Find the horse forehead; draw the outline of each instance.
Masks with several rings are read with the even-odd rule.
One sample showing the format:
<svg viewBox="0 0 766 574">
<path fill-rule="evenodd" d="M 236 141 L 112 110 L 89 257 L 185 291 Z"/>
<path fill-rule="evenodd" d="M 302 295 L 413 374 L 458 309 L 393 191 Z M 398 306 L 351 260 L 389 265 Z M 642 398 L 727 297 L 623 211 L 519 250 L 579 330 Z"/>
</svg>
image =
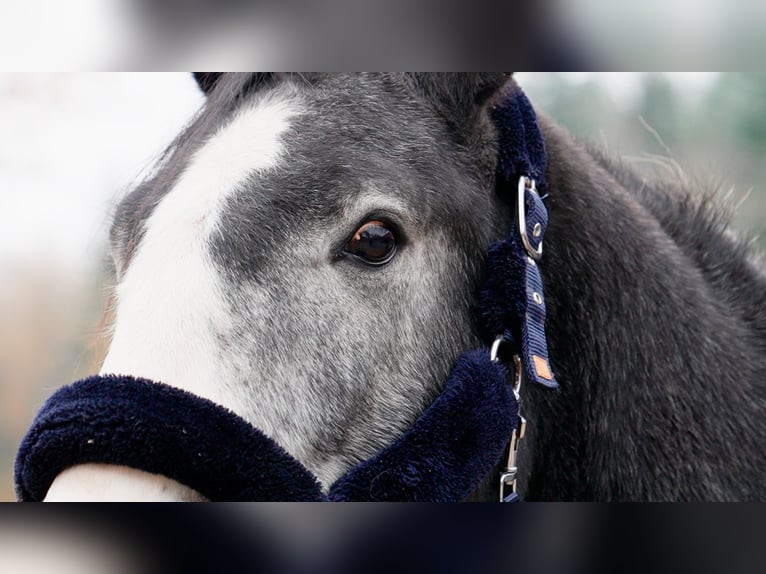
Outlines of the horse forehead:
<svg viewBox="0 0 766 574">
<path fill-rule="evenodd" d="M 270 93 L 246 102 L 198 145 L 198 149 L 190 157 L 180 153 L 169 161 L 151 183 L 141 185 L 118 205 L 112 228 L 112 236 L 119 247 L 126 265 L 133 256 L 133 252 L 144 240 L 149 227 L 162 227 L 169 233 L 183 228 L 187 235 L 192 229 L 210 232 L 218 222 L 226 200 L 250 178 L 261 177 L 278 166 L 285 155 L 284 136 L 296 117 L 306 112 L 302 101 L 293 93 L 280 91 Z M 165 175 L 176 172 L 175 177 Z M 163 186 L 164 180 L 171 180 Z"/>
<path fill-rule="evenodd" d="M 271 229 L 289 213 L 290 220 L 332 217 L 368 188 L 363 183 L 378 179 L 392 200 L 395 195 L 408 204 L 419 205 L 423 199 L 417 188 L 410 185 L 385 185 L 386 180 L 413 179 L 423 166 L 443 163 L 433 123 L 406 99 L 381 89 L 377 84 L 355 81 L 341 82 L 337 77 L 332 87 L 321 89 L 300 89 L 286 84 L 244 98 L 237 109 L 220 115 L 221 110 L 208 110 L 212 117 L 224 117 L 220 125 L 187 146 L 193 153 L 176 153 L 152 182 L 127 198 L 118 208 L 113 229 L 114 245 L 125 269 L 142 243 L 149 225 L 165 226 L 169 229 L 204 229 L 209 232 L 224 218 L 230 235 L 273 216 L 266 228 Z"/>
<path fill-rule="evenodd" d="M 180 208 L 195 222 L 207 221 L 212 224 L 224 200 L 249 178 L 262 174 L 276 167 L 284 154 L 283 134 L 289 127 L 291 119 L 301 112 L 300 102 L 296 98 L 271 97 L 248 105 L 238 110 L 230 121 L 216 132 L 193 156 L 188 166 L 177 183 L 164 202 L 171 198 L 177 199 Z"/>
<path fill-rule="evenodd" d="M 227 220 L 231 227 L 268 222 L 263 228 L 274 230 L 277 221 L 320 220 L 335 219 L 346 212 L 355 212 L 360 197 L 372 192 L 377 196 L 379 206 L 390 203 L 417 205 L 422 198 L 410 184 L 424 165 L 436 165 L 443 161 L 434 136 L 416 110 L 401 106 L 397 98 L 388 98 L 384 92 L 353 83 L 341 83 L 329 89 L 305 89 L 300 91 L 300 113 L 290 118 L 289 129 L 282 133 L 280 145 L 286 152 L 279 169 L 250 171 L 252 176 L 240 182 L 236 193 L 231 195 L 225 215 L 234 216 Z"/>
</svg>

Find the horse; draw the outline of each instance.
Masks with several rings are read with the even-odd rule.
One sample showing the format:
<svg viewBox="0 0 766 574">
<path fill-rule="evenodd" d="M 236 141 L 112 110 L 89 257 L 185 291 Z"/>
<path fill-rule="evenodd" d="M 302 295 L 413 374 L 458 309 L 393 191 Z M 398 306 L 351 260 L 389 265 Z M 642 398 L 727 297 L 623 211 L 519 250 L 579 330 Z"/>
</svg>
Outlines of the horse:
<svg viewBox="0 0 766 574">
<path fill-rule="evenodd" d="M 223 405 L 274 439 L 327 486 L 349 468 L 377 453 L 403 432 L 439 394 L 458 355 L 483 344 L 475 308 L 489 246 L 508 233 L 515 211 L 495 193 L 498 140 L 488 109 L 514 78 L 512 73 L 196 73 L 207 103 L 161 158 L 157 168 L 116 207 L 110 237 L 116 275 L 116 314 L 111 345 L 101 370 L 162 381 Z M 549 226 L 540 271 L 545 282 L 550 359 L 561 388 L 555 392 L 534 384 L 521 389 L 528 430 L 520 456 L 518 488 L 526 500 L 614 501 L 766 500 L 766 423 L 766 276 L 753 248 L 729 230 L 729 210 L 708 191 L 700 193 L 679 178 L 649 180 L 538 114 L 547 149 Z M 197 500 L 196 492 L 170 479 L 122 467 L 80 464 L 58 475 L 48 494 L 48 500 L 124 497 L 146 500 Z M 493 473 L 469 500 L 495 500 Z"/>
</svg>

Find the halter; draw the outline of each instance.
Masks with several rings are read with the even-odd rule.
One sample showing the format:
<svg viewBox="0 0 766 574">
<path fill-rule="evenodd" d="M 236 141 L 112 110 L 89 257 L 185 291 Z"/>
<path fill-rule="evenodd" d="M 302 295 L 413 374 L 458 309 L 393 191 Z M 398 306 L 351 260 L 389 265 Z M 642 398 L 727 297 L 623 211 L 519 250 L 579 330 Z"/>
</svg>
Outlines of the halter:
<svg viewBox="0 0 766 574">
<path fill-rule="evenodd" d="M 480 293 L 481 321 L 486 348 L 465 353 L 457 361 L 441 394 L 404 434 L 377 455 L 351 468 L 325 494 L 309 470 L 263 433 L 233 413 L 205 399 L 160 383 L 127 377 L 103 376 L 91 377 L 60 389 L 44 404 L 18 450 L 15 469 L 16 492 L 20 500 L 43 500 L 56 475 L 73 465 L 91 463 L 122 465 L 171 478 L 212 500 L 407 500 L 440 501 L 461 500 L 470 495 L 507 451 L 506 462 L 499 477 L 500 501 L 517 501 L 518 451 L 527 425 L 520 412 L 520 390 L 523 379 L 554 389 L 558 387 L 550 366 L 545 331 L 545 302 L 539 266 L 549 217 L 540 194 L 546 191 L 546 151 L 532 105 L 513 82 L 490 111 L 498 135 L 497 194 L 515 208 L 516 216 L 509 237 L 489 247 L 485 285 Z M 508 371 L 513 372 L 512 385 L 508 386 Z"/>
<path fill-rule="evenodd" d="M 538 264 L 543 254 L 543 242 L 548 223 L 548 213 L 540 194 L 546 190 L 547 156 L 543 138 L 532 106 L 519 87 L 512 83 L 503 101 L 492 108 L 491 115 L 498 134 L 497 192 L 503 200 L 512 202 L 517 215 L 509 237 L 491 246 L 487 264 L 487 279 L 480 299 L 485 332 L 493 339 L 491 354 L 493 361 L 501 361 L 501 347 L 507 347 L 513 359 L 514 384 L 513 391 L 520 409 L 520 390 L 523 378 L 553 390 L 559 387 L 550 365 L 545 329 L 546 311 L 542 279 Z M 499 501 L 506 502 L 517 501 L 518 453 L 520 442 L 525 437 L 526 421 L 518 412 L 519 423 L 511 435 L 506 463 L 499 477 Z"/>
</svg>

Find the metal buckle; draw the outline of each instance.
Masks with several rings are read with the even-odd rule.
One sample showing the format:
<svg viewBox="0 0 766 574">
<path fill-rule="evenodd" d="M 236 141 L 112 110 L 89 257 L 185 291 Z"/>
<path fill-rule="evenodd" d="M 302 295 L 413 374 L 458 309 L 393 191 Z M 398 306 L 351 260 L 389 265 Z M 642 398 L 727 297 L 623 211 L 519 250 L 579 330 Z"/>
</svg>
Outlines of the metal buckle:
<svg viewBox="0 0 766 574">
<path fill-rule="evenodd" d="M 504 335 L 499 335 L 494 341 L 491 349 L 490 358 L 492 363 L 500 363 L 499 354 L 499 350 L 504 342 Z"/>
<path fill-rule="evenodd" d="M 523 176 L 519 179 L 518 190 L 518 219 L 519 231 L 523 245 L 527 253 L 533 260 L 537 261 L 541 259 L 543 254 L 543 241 L 541 240 L 537 249 L 532 246 L 527 233 L 526 218 L 526 190 L 529 189 L 532 193 L 537 193 L 536 184 L 535 180 Z"/>
</svg>

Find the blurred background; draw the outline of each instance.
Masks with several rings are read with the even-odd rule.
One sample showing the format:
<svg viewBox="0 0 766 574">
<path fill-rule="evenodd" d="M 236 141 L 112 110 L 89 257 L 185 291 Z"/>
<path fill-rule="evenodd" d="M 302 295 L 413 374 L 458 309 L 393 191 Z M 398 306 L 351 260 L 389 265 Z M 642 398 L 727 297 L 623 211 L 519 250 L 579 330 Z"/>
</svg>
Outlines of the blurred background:
<svg viewBox="0 0 766 574">
<path fill-rule="evenodd" d="M 386 68 L 434 69 L 490 67 L 517 67 L 586 69 L 728 67 L 744 69 L 761 67 L 766 43 L 766 3 L 749 0 L 644 0 L 638 3 L 609 0 L 471 0 L 68 0 L 5 0 L 0 3 L 0 22 L 8 22 L 0 36 L 0 68 L 20 70 L 111 70 L 315 68 L 331 60 L 335 69 Z M 585 60 L 591 65 L 569 65 Z"/>
<path fill-rule="evenodd" d="M 110 281 L 106 241 L 110 209 L 203 103 L 195 84 L 187 73 L 0 74 L 0 330 L 0 500 L 13 500 L 12 465 L 17 445 L 42 402 L 59 386 L 96 371 L 105 348 L 104 320 Z M 537 107 L 583 137 L 594 141 L 649 175 L 669 168 L 657 158 L 673 158 L 695 182 L 708 182 L 742 204 L 734 225 L 740 230 L 758 236 L 762 249 L 766 244 L 766 74 L 699 72 L 677 73 L 519 73 L 518 79 Z"/>
</svg>

